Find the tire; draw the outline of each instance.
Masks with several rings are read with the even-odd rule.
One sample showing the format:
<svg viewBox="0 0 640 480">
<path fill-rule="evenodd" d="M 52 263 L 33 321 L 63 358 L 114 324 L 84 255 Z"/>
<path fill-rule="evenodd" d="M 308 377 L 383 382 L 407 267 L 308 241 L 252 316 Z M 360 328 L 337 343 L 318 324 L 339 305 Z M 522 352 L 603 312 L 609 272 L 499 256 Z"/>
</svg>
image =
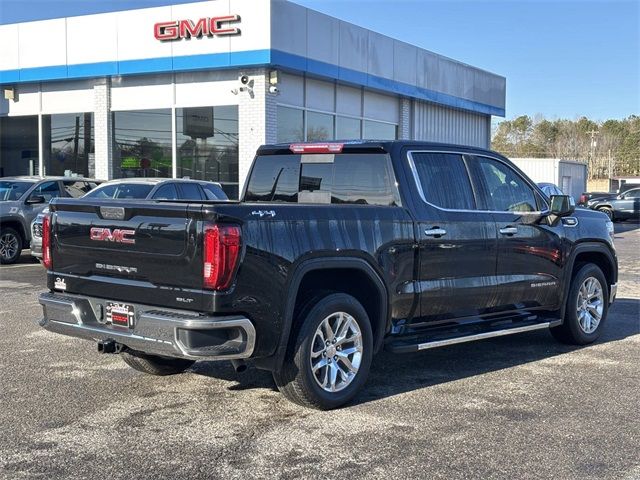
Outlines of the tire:
<svg viewBox="0 0 640 480">
<path fill-rule="evenodd" d="M 611 208 L 607 207 L 598 208 L 598 211 L 605 213 L 612 222 L 615 221 L 614 215 L 614 211 Z"/>
<path fill-rule="evenodd" d="M 281 370 L 273 373 L 274 379 L 279 390 L 287 399 L 302 406 L 323 410 L 330 410 L 341 406 L 353 399 L 366 382 L 372 359 L 373 337 L 369 318 L 364 308 L 354 297 L 341 293 L 332 293 L 319 298 L 315 297 L 300 313 L 297 319 L 301 322 L 293 338 Z M 325 363 L 314 372 L 312 364 Z"/>
<path fill-rule="evenodd" d="M 193 365 L 196 361 L 184 359 L 164 357 L 146 354 L 141 352 L 131 350 L 127 350 L 120 353 L 121 357 L 125 363 L 134 369 L 147 374 L 159 376 L 171 375 L 181 373 Z"/>
<path fill-rule="evenodd" d="M 23 243 L 22 238 L 18 232 L 11 228 L 3 228 L 0 232 L 0 264 L 12 264 L 18 261 L 21 254 Z"/>
<path fill-rule="evenodd" d="M 584 345 L 592 343 L 597 340 L 600 336 L 607 318 L 609 302 L 608 284 L 602 271 L 597 265 L 589 263 L 580 267 L 572 279 L 567 300 L 563 324 L 550 330 L 552 335 L 562 343 L 577 345 Z M 584 293 L 591 290 L 590 285 L 594 287 L 593 291 L 596 297 L 587 296 L 587 303 L 591 304 L 591 308 L 582 308 L 579 303 L 583 301 Z M 594 307 L 596 301 L 601 301 L 601 311 Z M 578 312 L 587 312 L 590 318 L 586 318 L 583 313 Z M 591 279 L 596 282 L 589 283 Z M 591 328 L 585 329 L 585 325 Z M 600 318 L 597 318 L 599 312 Z"/>
</svg>

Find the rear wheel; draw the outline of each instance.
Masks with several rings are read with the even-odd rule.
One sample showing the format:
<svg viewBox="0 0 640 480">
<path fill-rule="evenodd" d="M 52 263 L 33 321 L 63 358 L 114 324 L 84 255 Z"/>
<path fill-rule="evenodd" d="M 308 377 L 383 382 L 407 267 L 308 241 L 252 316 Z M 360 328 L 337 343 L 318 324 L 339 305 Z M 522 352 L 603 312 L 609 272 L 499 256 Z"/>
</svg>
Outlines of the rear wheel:
<svg viewBox="0 0 640 480">
<path fill-rule="evenodd" d="M 196 362 L 192 360 L 164 357 L 146 354 L 141 352 L 131 350 L 127 350 L 120 353 L 121 357 L 127 365 L 138 371 L 152 375 L 160 376 L 171 375 L 181 373 L 192 366 Z"/>
<path fill-rule="evenodd" d="M 274 379 L 280 391 L 291 401 L 304 406 L 324 410 L 336 408 L 352 400 L 365 383 L 370 368 L 372 357 L 372 333 L 369 319 L 366 312 L 360 303 L 348 294 L 334 293 L 323 297 L 313 304 L 301 311 L 301 324 L 293 344 L 290 348 L 281 371 L 273 373 Z"/>
<path fill-rule="evenodd" d="M 22 239 L 18 232 L 11 228 L 3 228 L 0 232 L 0 263 L 5 264 L 13 264 L 19 259 L 22 248 Z"/>
<path fill-rule="evenodd" d="M 607 317 L 609 299 L 607 283 L 603 273 L 598 266 L 591 264 L 585 264 L 576 273 L 572 280 L 566 305 L 564 322 L 561 326 L 552 328 L 551 332 L 555 338 L 564 343 L 579 345 L 588 344 L 598 340 Z"/>
<path fill-rule="evenodd" d="M 608 207 L 602 207 L 597 210 L 599 211 L 606 214 L 608 216 L 609 220 L 614 221 L 614 213 L 612 209 Z"/>
</svg>

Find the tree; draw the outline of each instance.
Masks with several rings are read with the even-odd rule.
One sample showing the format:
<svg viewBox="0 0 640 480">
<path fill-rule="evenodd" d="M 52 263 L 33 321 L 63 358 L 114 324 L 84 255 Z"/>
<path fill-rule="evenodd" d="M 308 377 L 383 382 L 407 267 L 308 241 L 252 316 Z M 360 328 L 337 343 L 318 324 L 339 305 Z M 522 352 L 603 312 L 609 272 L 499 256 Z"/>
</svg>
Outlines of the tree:
<svg viewBox="0 0 640 480">
<path fill-rule="evenodd" d="M 610 175 L 640 175 L 640 117 L 635 115 L 622 120 L 613 119 L 602 122 L 597 122 L 584 116 L 574 120 L 565 119 L 549 120 L 536 113 L 533 119 L 526 115 L 501 122 L 493 129 L 492 148 L 508 156 L 521 157 L 548 157 L 575 160 L 587 163 L 590 178 L 605 178 Z"/>
</svg>

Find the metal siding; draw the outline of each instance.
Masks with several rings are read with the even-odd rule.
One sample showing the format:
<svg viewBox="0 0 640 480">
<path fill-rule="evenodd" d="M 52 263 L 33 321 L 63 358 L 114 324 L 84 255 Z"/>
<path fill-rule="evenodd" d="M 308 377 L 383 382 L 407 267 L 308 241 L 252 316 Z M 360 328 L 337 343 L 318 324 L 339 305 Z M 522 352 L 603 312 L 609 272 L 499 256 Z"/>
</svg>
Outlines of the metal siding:
<svg viewBox="0 0 640 480">
<path fill-rule="evenodd" d="M 582 193 L 586 191 L 586 180 L 587 182 L 586 174 L 587 168 L 586 164 L 574 162 L 558 161 L 558 181 L 557 185 L 562 188 L 562 177 L 566 176 L 570 177 L 570 190 L 563 193 L 573 196 L 572 197 L 577 201 Z"/>
<path fill-rule="evenodd" d="M 528 177 L 536 183 L 544 182 L 556 184 L 557 185 L 558 176 L 557 169 L 557 160 L 550 158 L 511 158 L 512 162 L 518 166 Z"/>
<path fill-rule="evenodd" d="M 473 146 L 485 148 L 489 147 L 490 116 L 472 113 L 465 111 L 452 109 L 424 102 L 415 101 L 413 109 L 412 134 L 412 139 Z"/>
</svg>

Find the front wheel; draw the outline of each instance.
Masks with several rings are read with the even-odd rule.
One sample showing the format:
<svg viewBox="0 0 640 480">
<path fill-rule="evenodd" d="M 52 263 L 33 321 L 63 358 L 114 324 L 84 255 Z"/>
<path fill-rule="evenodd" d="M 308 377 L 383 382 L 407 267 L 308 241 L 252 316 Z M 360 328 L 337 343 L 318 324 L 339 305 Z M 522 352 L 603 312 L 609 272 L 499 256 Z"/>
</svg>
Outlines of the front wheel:
<svg viewBox="0 0 640 480">
<path fill-rule="evenodd" d="M 147 374 L 159 376 L 171 375 L 181 373 L 193 365 L 196 361 L 184 359 L 164 357 L 146 354 L 141 352 L 131 350 L 127 350 L 120 353 L 121 357 L 125 363 L 134 369 Z"/>
<path fill-rule="evenodd" d="M 600 268 L 594 264 L 586 264 L 581 267 L 573 277 L 569 291 L 563 324 L 557 327 L 552 328 L 551 332 L 555 338 L 564 343 L 579 345 L 589 344 L 597 340 L 601 334 L 608 312 L 609 294 L 606 280 Z"/>
<path fill-rule="evenodd" d="M 291 401 L 306 407 L 327 410 L 339 407 L 352 400 L 366 382 L 372 359 L 372 332 L 368 315 L 360 303 L 352 296 L 340 293 L 335 293 L 326 296 L 302 310 L 300 318 L 301 324 L 294 342 L 290 348 L 281 371 L 273 373 L 276 384 L 281 392 Z"/>
<path fill-rule="evenodd" d="M 13 264 L 19 259 L 22 248 L 22 240 L 17 231 L 11 228 L 5 228 L 0 231 L 0 263 L 5 264 Z"/>
</svg>

